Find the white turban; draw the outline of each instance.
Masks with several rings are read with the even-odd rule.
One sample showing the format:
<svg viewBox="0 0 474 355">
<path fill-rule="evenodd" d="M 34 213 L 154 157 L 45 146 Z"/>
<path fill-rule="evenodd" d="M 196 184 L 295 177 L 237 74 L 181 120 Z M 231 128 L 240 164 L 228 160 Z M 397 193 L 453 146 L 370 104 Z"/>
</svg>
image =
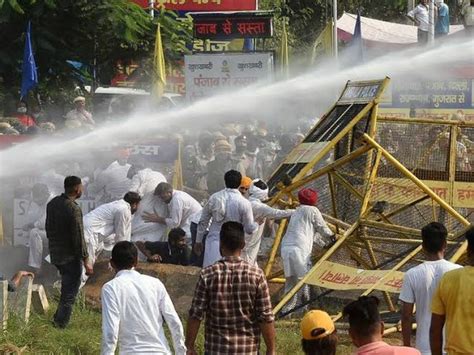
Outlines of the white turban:
<svg viewBox="0 0 474 355">
<path fill-rule="evenodd" d="M 253 185 L 259 181 L 263 181 L 260 179 L 257 179 L 253 180 L 249 190 L 249 197 L 250 199 L 263 201 L 267 199 L 268 199 L 268 188 L 266 189 L 262 189 L 257 186 Z"/>
</svg>

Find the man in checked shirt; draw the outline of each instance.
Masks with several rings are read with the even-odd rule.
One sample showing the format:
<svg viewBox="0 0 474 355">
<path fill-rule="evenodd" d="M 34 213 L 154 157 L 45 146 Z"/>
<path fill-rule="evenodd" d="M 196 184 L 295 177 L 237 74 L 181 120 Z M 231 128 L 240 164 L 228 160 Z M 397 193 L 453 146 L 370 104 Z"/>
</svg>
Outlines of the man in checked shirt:
<svg viewBox="0 0 474 355">
<path fill-rule="evenodd" d="M 275 354 L 275 330 L 269 291 L 265 277 L 261 269 L 244 261 L 240 258 L 241 252 L 245 244 L 245 234 L 242 224 L 235 222 L 225 222 L 222 226 L 220 233 L 220 250 L 223 258 L 215 263 L 201 270 L 190 311 L 187 325 L 186 340 L 187 354 L 192 355 L 197 354 L 195 347 L 195 342 L 201 322 L 205 315 L 205 354 L 209 355 L 218 354 L 258 354 L 260 346 L 260 336 L 263 335 L 267 350 L 265 354 Z"/>
</svg>

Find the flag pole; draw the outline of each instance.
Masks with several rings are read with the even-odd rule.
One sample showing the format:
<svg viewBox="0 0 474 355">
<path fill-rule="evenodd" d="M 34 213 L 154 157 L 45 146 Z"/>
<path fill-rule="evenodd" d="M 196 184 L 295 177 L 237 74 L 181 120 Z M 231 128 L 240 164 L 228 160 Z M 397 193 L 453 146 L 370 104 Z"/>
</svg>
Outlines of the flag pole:
<svg viewBox="0 0 474 355">
<path fill-rule="evenodd" d="M 153 20 L 154 17 L 154 12 L 155 0 L 149 0 L 148 5 L 149 5 L 150 15 Z"/>
<path fill-rule="evenodd" d="M 434 0 L 429 0 L 429 43 L 433 43 L 434 41 L 435 17 Z"/>
<path fill-rule="evenodd" d="M 338 58 L 338 43 L 337 24 L 337 19 L 338 21 L 337 14 L 337 0 L 333 0 L 333 51 L 334 59 L 337 60 Z"/>
</svg>

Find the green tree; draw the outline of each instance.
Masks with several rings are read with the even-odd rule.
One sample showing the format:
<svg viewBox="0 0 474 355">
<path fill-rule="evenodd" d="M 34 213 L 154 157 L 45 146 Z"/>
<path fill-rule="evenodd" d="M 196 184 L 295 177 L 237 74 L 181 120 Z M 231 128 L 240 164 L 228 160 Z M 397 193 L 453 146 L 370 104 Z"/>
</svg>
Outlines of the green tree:
<svg viewBox="0 0 474 355">
<path fill-rule="evenodd" d="M 31 20 L 33 45 L 40 83 L 37 90 L 42 96 L 56 102 L 65 100 L 78 83 L 79 71 L 68 63 L 67 60 L 81 62 L 87 67 L 98 83 L 108 84 L 113 76 L 117 62 L 146 59 L 152 56 L 156 30 L 156 25 L 147 12 L 134 3 L 127 0 L 0 0 L 0 76 L 0 84 L 8 96 L 17 97 L 21 78 L 21 63 L 23 55 L 24 37 L 27 22 Z M 166 55 L 173 57 L 185 50 L 185 43 L 191 37 L 189 25 L 177 19 L 172 12 L 162 12 L 155 21 L 162 23 L 162 33 Z"/>
</svg>

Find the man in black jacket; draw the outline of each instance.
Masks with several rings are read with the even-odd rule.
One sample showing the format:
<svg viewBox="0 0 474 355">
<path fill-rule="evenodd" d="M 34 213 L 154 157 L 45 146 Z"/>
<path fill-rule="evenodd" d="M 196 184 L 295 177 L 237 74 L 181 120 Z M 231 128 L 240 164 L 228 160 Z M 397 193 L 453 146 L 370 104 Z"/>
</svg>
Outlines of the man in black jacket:
<svg viewBox="0 0 474 355">
<path fill-rule="evenodd" d="M 61 274 L 61 295 L 57 310 L 52 321 L 57 328 L 65 328 L 69 322 L 75 300 L 81 283 L 82 265 L 86 268 L 86 275 L 92 274 L 92 270 L 87 261 L 87 248 L 84 240 L 83 223 L 83 217 L 81 209 L 75 201 L 81 197 L 83 189 L 81 179 L 75 176 L 67 176 L 64 181 L 65 193 L 52 199 L 47 205 L 46 224 L 45 226 L 48 240 L 51 259 L 51 263 L 55 265 Z"/>
</svg>

